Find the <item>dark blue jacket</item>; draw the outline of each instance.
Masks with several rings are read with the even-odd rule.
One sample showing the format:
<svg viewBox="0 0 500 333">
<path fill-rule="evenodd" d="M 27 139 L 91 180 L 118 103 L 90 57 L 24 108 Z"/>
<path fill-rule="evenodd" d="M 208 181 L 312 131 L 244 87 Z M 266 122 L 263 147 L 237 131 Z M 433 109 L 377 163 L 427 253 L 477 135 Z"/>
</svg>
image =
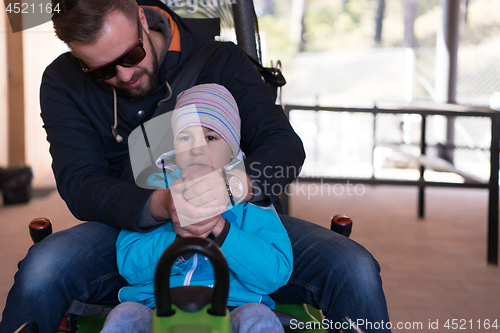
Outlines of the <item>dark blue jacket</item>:
<svg viewBox="0 0 500 333">
<path fill-rule="evenodd" d="M 135 184 L 132 174 L 122 172 L 129 161 L 127 139 L 131 131 L 152 117 L 158 103 L 167 93 L 165 82 L 172 82 L 187 59 L 206 39 L 192 32 L 179 17 L 171 13 L 178 25 L 181 38 L 181 52 L 169 51 L 159 65 L 159 87 L 148 97 L 132 99 L 118 95 L 118 133 L 125 139 L 118 144 L 110 131 L 114 122 L 112 90 L 108 85 L 82 73 L 78 60 L 70 53 L 63 54 L 47 67 L 43 75 L 40 93 L 42 116 L 53 161 L 52 166 L 57 184 L 57 189 L 71 211 L 79 219 L 97 221 L 116 227 L 131 230 L 147 230 L 137 225 L 142 211 L 153 190 L 140 188 Z M 267 196 L 265 201 L 258 204 L 267 205 L 276 200 L 278 193 L 297 176 L 288 170 L 299 170 L 305 158 L 302 142 L 293 130 L 280 106 L 275 105 L 268 87 L 262 80 L 256 69 L 241 50 L 232 43 L 220 43 L 218 50 L 207 62 L 199 76 L 197 84 L 216 83 L 223 85 L 231 92 L 238 104 L 242 121 L 241 136 L 241 148 L 246 155 L 245 166 L 247 174 L 261 186 Z"/>
</svg>

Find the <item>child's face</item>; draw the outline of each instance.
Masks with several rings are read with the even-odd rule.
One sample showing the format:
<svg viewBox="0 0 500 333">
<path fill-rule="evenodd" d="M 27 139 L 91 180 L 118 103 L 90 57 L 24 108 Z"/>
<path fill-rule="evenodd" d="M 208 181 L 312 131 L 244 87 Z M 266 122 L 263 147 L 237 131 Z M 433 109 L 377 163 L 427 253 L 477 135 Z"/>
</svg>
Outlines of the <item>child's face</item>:
<svg viewBox="0 0 500 333">
<path fill-rule="evenodd" d="M 230 162 L 233 157 L 232 151 L 228 143 L 216 132 L 203 126 L 193 126 L 185 129 L 179 133 L 175 141 L 176 164 L 179 168 L 184 169 L 192 165 L 212 166 L 214 170 L 220 169 Z"/>
</svg>

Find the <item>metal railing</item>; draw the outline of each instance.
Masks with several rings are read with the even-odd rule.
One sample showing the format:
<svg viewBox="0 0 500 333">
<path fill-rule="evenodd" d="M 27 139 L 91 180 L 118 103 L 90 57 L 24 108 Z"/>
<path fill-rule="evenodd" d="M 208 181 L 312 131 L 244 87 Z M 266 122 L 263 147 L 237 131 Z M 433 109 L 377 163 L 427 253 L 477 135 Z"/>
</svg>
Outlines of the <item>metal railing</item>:
<svg viewBox="0 0 500 333">
<path fill-rule="evenodd" d="M 347 112 L 354 113 L 372 113 L 375 119 L 377 114 L 417 114 L 421 116 L 420 155 L 425 157 L 428 145 L 426 141 L 426 125 L 427 117 L 438 115 L 449 117 L 487 117 L 491 119 L 490 171 L 489 179 L 483 182 L 473 181 L 460 183 L 439 181 L 428 181 L 424 180 L 425 163 L 420 165 L 419 172 L 420 176 L 418 180 L 392 179 L 377 178 L 373 176 L 369 178 L 345 177 L 304 177 L 298 176 L 299 180 L 310 182 L 343 183 L 347 181 L 373 185 L 409 185 L 418 187 L 418 214 L 422 219 L 425 214 L 425 197 L 424 192 L 426 187 L 443 187 L 487 189 L 489 194 L 488 201 L 487 255 L 487 262 L 494 265 L 498 265 L 499 199 L 499 161 L 500 139 L 500 112 L 487 108 L 469 107 L 451 104 L 414 103 L 408 104 L 389 105 L 382 108 L 353 108 L 285 105 L 284 110 L 288 117 L 291 110 L 310 111 Z M 285 190 L 281 198 L 284 211 L 288 213 L 289 198 Z M 454 170 L 460 174 L 460 170 Z M 378 143 L 374 142 L 374 147 Z"/>
</svg>

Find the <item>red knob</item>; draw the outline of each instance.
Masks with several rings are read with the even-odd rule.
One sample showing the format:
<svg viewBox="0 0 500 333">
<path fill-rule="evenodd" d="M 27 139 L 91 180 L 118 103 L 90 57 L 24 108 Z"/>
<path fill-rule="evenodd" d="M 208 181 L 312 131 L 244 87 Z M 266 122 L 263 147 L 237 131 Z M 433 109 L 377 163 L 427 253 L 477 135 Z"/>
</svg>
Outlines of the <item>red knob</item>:
<svg viewBox="0 0 500 333">
<path fill-rule="evenodd" d="M 36 218 L 32 220 L 29 224 L 29 229 L 30 235 L 34 243 L 38 243 L 39 242 L 49 235 L 52 234 L 52 225 L 50 220 L 46 218 L 40 217 L 42 218 Z"/>
<path fill-rule="evenodd" d="M 331 220 L 331 230 L 347 237 L 349 237 L 351 233 L 352 229 L 352 220 L 349 216 L 341 214 L 340 214 L 333 216 Z"/>
</svg>

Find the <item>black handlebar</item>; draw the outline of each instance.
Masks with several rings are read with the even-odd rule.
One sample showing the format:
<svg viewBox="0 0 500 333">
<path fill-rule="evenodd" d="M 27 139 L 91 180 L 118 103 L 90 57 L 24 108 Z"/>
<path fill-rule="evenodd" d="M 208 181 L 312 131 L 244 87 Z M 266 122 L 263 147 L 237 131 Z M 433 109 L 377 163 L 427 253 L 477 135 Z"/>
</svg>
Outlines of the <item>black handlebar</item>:
<svg viewBox="0 0 500 333">
<path fill-rule="evenodd" d="M 159 259 L 155 274 L 155 295 L 157 316 L 162 317 L 170 316 L 174 314 L 170 292 L 170 274 L 172 265 L 178 257 L 184 254 L 192 252 L 199 253 L 209 258 L 214 268 L 214 274 L 215 280 L 213 296 L 211 305 L 210 314 L 214 315 L 225 316 L 226 314 L 227 301 L 229 288 L 229 270 L 225 259 L 218 246 L 209 239 L 195 238 L 179 238 L 168 247 L 163 253 Z"/>
</svg>

